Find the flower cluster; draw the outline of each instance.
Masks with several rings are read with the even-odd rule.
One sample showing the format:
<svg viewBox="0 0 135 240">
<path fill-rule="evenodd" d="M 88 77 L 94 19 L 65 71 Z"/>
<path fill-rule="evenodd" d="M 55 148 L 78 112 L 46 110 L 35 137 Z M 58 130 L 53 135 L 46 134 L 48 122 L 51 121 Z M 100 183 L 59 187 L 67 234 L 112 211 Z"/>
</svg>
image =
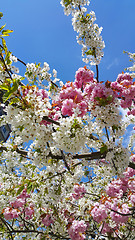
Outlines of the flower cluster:
<svg viewBox="0 0 135 240">
<path fill-rule="evenodd" d="M 74 187 L 74 189 L 73 189 L 75 193 L 72 194 L 72 197 L 77 200 L 78 199 L 82 198 L 85 194 L 86 190 L 84 185 L 80 185 L 76 184 Z"/>
<path fill-rule="evenodd" d="M 134 105 L 135 97 L 135 85 L 131 76 L 129 73 L 122 73 L 124 74 L 119 74 L 116 81 L 111 83 L 111 88 L 112 86 L 113 90 L 117 91 L 118 97 L 121 98 L 121 107 L 124 108 L 130 108 L 130 111 L 128 111 L 128 115 L 132 114 L 133 115 L 135 116 L 135 103 Z"/>
<path fill-rule="evenodd" d="M 30 84 L 31 82 L 32 84 L 37 83 L 43 88 L 45 87 L 44 84 L 44 80 L 45 80 L 51 83 L 52 81 L 52 74 L 49 73 L 50 68 L 48 63 L 46 62 L 44 62 L 44 66 L 42 67 L 40 66 L 40 62 L 39 64 L 29 63 L 26 65 L 26 69 L 25 76 L 28 80 Z M 53 70 L 53 75 L 54 79 L 53 82 L 56 82 L 60 80 L 57 77 L 57 72 L 54 68 Z"/>
<path fill-rule="evenodd" d="M 78 34 L 77 38 L 77 42 L 83 46 L 82 51 L 83 61 L 87 63 L 90 61 L 91 65 L 99 64 L 103 55 L 103 51 L 102 51 L 105 46 L 103 39 L 102 41 L 102 36 L 100 35 L 102 31 L 102 27 L 98 28 L 100 27 L 95 23 L 94 23 L 96 19 L 95 14 L 92 10 L 89 14 L 87 13 L 86 15 L 87 8 L 84 7 L 86 4 L 89 5 L 89 1 L 74 1 L 76 0 L 70 1 L 66 0 L 62 0 L 61 3 L 64 8 L 65 14 L 69 15 L 71 12 L 73 17 L 72 20 L 72 24 L 74 29 Z"/>
<path fill-rule="evenodd" d="M 5 219 L 9 220 L 18 218 L 21 214 L 23 214 L 27 220 L 32 218 L 32 217 L 34 213 L 34 211 L 33 204 L 28 204 L 30 205 L 26 206 L 27 204 L 27 198 L 28 198 L 32 197 L 28 194 L 27 193 L 27 189 L 24 189 L 20 195 L 18 195 L 17 199 L 15 200 L 16 201 L 10 202 L 10 207 L 5 207 L 7 208 L 3 209 L 3 214 L 5 218 Z"/>
<path fill-rule="evenodd" d="M 84 125 L 80 117 L 74 118 L 74 114 L 73 116 L 68 118 L 62 119 L 61 124 L 59 127 L 55 127 L 56 130 L 53 134 L 52 132 L 53 139 L 55 142 L 57 147 L 62 149 L 67 152 L 71 152 L 74 153 L 80 151 L 80 146 L 82 147 L 85 145 L 86 141 L 86 137 L 88 134 L 88 130 L 87 126 Z"/>
<path fill-rule="evenodd" d="M 45 225 L 43 226 L 47 226 L 47 227 L 54 223 L 54 221 L 52 219 L 50 214 L 45 214 L 47 215 L 42 218 L 42 223 Z"/>
<path fill-rule="evenodd" d="M 84 223 L 86 222 L 82 220 L 80 221 L 74 220 L 72 223 L 72 224 L 68 231 L 69 235 L 71 238 L 71 240 L 81 240 L 85 239 L 85 235 L 84 232 L 86 231 L 87 227 L 86 223 Z"/>
<path fill-rule="evenodd" d="M 9 52 L 3 39 L 0 34 L 2 39 L 0 63 L 0 81 L 1 101 L 0 107 L 4 111 L 0 117 L 1 137 L 8 123 L 11 128 L 10 137 L 4 142 L 0 143 L 0 227 L 0 234 L 3 239 L 29 239 L 33 240 L 50 239 L 54 240 L 59 239 L 81 240 L 88 239 L 134 239 L 135 191 L 135 147 L 134 142 L 135 136 L 130 124 L 134 124 L 135 108 L 135 84 L 133 80 L 133 74 L 125 73 L 119 74 L 115 82 L 100 82 L 98 74 L 98 65 L 103 54 L 104 43 L 101 36 L 101 30 L 95 22 L 96 18 L 94 12 L 86 13 L 85 4 L 89 5 L 89 0 L 61 0 L 61 4 L 65 7 L 65 14 L 72 14 L 72 22 L 74 29 L 78 33 L 77 42 L 83 46 L 82 53 L 85 61 L 96 64 L 96 80 L 94 76 L 94 72 L 86 67 L 79 68 L 76 72 L 74 81 L 64 83 L 60 81 L 57 86 L 57 71 L 53 68 L 53 75 L 49 73 L 49 65 L 45 62 L 42 68 L 40 64 L 31 63 L 25 64 Z M 24 77 L 19 75 L 19 69 L 12 65 L 18 61 L 26 66 Z M 25 85 L 20 81 L 25 80 L 29 83 Z M 129 56 L 135 61 L 135 55 Z M 126 129 L 130 138 L 125 140 L 127 136 Z M 47 80 L 48 86 L 42 84 Z M 3 26 L 0 30 L 3 34 Z M 123 112 L 127 114 L 125 117 Z"/>
<path fill-rule="evenodd" d="M 133 186 L 135 182 L 134 178 L 135 172 L 135 170 L 128 168 L 126 172 L 123 173 L 124 177 L 119 179 L 119 178 L 114 180 L 106 186 L 106 194 L 108 195 L 103 195 L 99 202 L 95 203 L 93 208 L 92 206 L 91 214 L 93 218 L 96 222 L 100 223 L 104 222 L 101 228 L 103 234 L 107 233 L 111 233 L 116 229 L 118 229 L 121 225 L 121 227 L 130 219 L 132 206 L 134 206 L 135 202 L 135 197 L 134 192 L 135 190 Z M 132 185 L 131 187 L 131 183 L 132 181 Z"/>
<path fill-rule="evenodd" d="M 88 0 L 71 0 L 73 1 L 67 0 L 61 0 L 61 2 L 60 2 L 63 7 L 64 7 L 64 11 L 66 15 L 69 15 L 74 9 L 75 8 L 79 6 L 83 6 L 91 4 L 90 3 L 90 1 Z"/>
<path fill-rule="evenodd" d="M 119 145 L 117 146 L 116 146 L 111 150 L 107 153 L 106 157 L 106 161 L 110 162 L 113 170 L 115 175 L 115 171 L 118 175 L 123 173 L 126 167 L 128 167 L 129 159 L 129 154 L 128 149 L 125 148 Z"/>
</svg>

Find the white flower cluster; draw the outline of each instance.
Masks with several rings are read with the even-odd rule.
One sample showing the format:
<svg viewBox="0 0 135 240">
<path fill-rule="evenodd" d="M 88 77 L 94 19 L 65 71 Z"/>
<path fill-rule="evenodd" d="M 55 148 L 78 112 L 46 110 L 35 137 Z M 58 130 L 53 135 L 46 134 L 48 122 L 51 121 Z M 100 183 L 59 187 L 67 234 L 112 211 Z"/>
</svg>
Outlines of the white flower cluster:
<svg viewBox="0 0 135 240">
<path fill-rule="evenodd" d="M 44 88 L 43 81 L 45 80 L 49 82 L 51 82 L 51 78 L 52 76 L 49 72 L 50 68 L 48 63 L 44 62 L 44 66 L 42 67 L 40 66 L 40 62 L 39 64 L 33 63 L 29 63 L 26 65 L 26 69 L 25 76 L 28 80 L 31 83 L 37 82 L 35 83 L 37 83 Z M 57 72 L 54 68 L 53 71 L 53 77 L 55 78 L 54 81 L 54 82 L 58 81 L 57 76 Z"/>
<path fill-rule="evenodd" d="M 0 64 L 0 84 L 4 84 L 2 83 L 6 80 L 5 79 L 9 77 L 8 73 L 7 72 L 3 70 L 3 66 L 4 65 Z"/>
<path fill-rule="evenodd" d="M 113 149 L 108 152 L 106 156 L 106 161 L 110 163 L 113 171 L 115 177 L 116 174 L 121 175 L 128 166 L 129 162 L 129 159 L 130 155 L 128 149 L 121 146 L 121 144 L 118 145 L 113 147 Z"/>
<path fill-rule="evenodd" d="M 56 132 L 53 133 L 53 139 L 55 142 L 57 147 L 67 152 L 70 152 L 75 153 L 81 150 L 81 146 L 82 148 L 84 146 L 86 141 L 86 137 L 88 134 L 86 128 L 83 124 L 82 119 L 79 117 L 74 118 L 74 115 L 72 116 L 61 120 L 61 122 L 60 126 L 56 128 Z"/>
<path fill-rule="evenodd" d="M 135 78 L 135 53 L 131 53 L 129 52 L 128 54 L 131 60 L 129 60 L 133 62 L 133 66 L 127 68 L 127 70 L 132 72 L 131 75 L 132 78 Z"/>
<path fill-rule="evenodd" d="M 66 8 L 64 10 L 66 15 L 69 15 L 71 12 L 73 17 L 72 20 L 72 24 L 74 29 L 78 34 L 77 38 L 77 42 L 81 45 L 82 45 L 82 53 L 83 61 L 92 65 L 96 65 L 100 63 L 101 59 L 103 56 L 103 51 L 102 51 L 105 46 L 103 39 L 102 41 L 102 36 L 100 35 L 102 31 L 102 27 L 98 28 L 100 27 L 98 25 L 94 23 L 96 19 L 95 14 L 92 10 L 89 14 L 86 14 L 87 8 L 83 7 L 80 6 L 89 5 L 89 1 L 76 1 L 72 0 L 74 1 L 61 1 L 62 6 Z"/>
<path fill-rule="evenodd" d="M 98 106 L 97 104 L 93 110 L 91 103 L 89 105 L 90 110 L 91 108 L 91 112 L 94 117 L 96 116 L 96 120 L 101 127 L 107 126 L 111 126 L 116 125 L 114 126 L 119 126 L 121 121 L 122 117 L 120 114 L 118 106 L 118 103 L 116 102 L 114 103 L 108 104 L 105 106 Z"/>
<path fill-rule="evenodd" d="M 19 72 L 19 68 L 15 67 L 16 66 L 11 66 L 11 70 L 15 73 L 18 74 Z M 12 75 L 13 75 L 13 74 L 12 73 Z"/>
<path fill-rule="evenodd" d="M 43 95 L 42 97 L 42 90 L 38 90 L 35 86 L 35 88 L 31 88 L 28 92 L 26 96 L 26 101 L 27 99 L 28 104 L 30 104 L 32 110 L 37 119 L 36 118 L 36 122 L 40 122 L 42 120 L 43 116 L 48 116 L 49 112 L 48 108 L 49 109 L 51 108 L 51 104 L 50 104 L 48 96 L 48 92 L 45 90 L 44 89 Z M 45 97 L 44 96 L 44 95 L 47 96 Z M 44 98 L 43 100 L 43 96 Z"/>
<path fill-rule="evenodd" d="M 103 52 L 102 50 L 105 46 L 104 42 L 101 35 L 102 27 L 99 28 L 97 24 L 94 23 L 95 19 L 96 21 L 95 13 L 92 11 L 84 16 L 82 12 L 83 10 L 85 11 L 87 11 L 83 8 L 81 12 L 78 10 L 76 11 L 72 20 L 73 27 L 76 32 L 78 33 L 77 40 L 78 43 L 83 46 L 82 49 L 82 51 L 83 61 L 87 63 L 91 61 L 91 65 L 99 64 L 103 56 Z"/>
<path fill-rule="evenodd" d="M 10 56 L 10 60 L 13 62 L 17 62 L 17 60 L 18 62 L 17 57 L 15 57 L 15 56 L 11 54 Z"/>
<path fill-rule="evenodd" d="M 90 3 L 90 1 L 88 0 L 61 0 L 61 2 L 60 2 L 63 7 L 64 7 L 64 11 L 65 15 L 69 15 L 74 9 L 74 8 L 78 7 L 77 8 L 80 6 L 83 6 L 91 4 Z"/>
<path fill-rule="evenodd" d="M 28 142 L 30 140 L 34 140 L 37 136 L 41 134 L 42 135 L 46 130 L 46 126 L 44 125 L 39 125 L 42 120 L 43 116 L 48 116 L 49 112 L 48 108 L 50 108 L 49 98 L 42 99 L 41 96 L 37 96 L 35 91 L 34 93 L 34 91 L 30 89 L 26 97 L 27 101 L 27 105 L 25 110 L 21 109 L 21 106 L 16 108 L 15 109 L 12 105 L 8 105 L 5 109 L 6 114 L 7 113 L 5 116 L 4 123 L 2 120 L 1 124 L 5 124 L 6 123 L 11 124 L 12 130 L 14 132 L 19 136 L 20 135 L 24 141 Z"/>
<path fill-rule="evenodd" d="M 39 131 L 36 136 L 36 140 L 33 141 L 28 149 L 28 157 L 34 161 L 35 165 L 37 165 L 39 167 L 43 165 L 47 165 L 48 162 L 46 161 L 50 151 L 48 147 L 47 146 L 47 142 L 52 140 L 52 128 L 49 124 L 48 128 L 43 125 L 41 125 Z"/>
<path fill-rule="evenodd" d="M 17 77 L 18 79 L 18 76 L 17 75 L 19 72 L 19 68 L 16 67 L 12 65 L 13 62 L 17 62 L 17 60 L 18 62 L 17 57 L 13 56 L 15 55 L 10 54 L 10 58 L 9 58 L 11 62 L 9 63 L 11 64 L 7 64 L 7 62 L 5 59 L 6 66 L 9 72 L 12 72 L 12 78 L 13 78 Z M 6 71 L 5 70 L 3 67 L 3 64 L 0 64 L 0 84 L 4 82 L 5 80 L 5 79 L 9 77 L 9 73 Z"/>
</svg>

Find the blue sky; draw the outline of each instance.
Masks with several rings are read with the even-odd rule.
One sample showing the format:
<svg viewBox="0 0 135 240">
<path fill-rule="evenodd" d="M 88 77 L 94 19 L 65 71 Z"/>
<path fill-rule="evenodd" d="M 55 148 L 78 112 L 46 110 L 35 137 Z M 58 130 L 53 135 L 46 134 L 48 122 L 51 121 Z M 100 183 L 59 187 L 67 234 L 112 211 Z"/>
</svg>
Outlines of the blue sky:
<svg viewBox="0 0 135 240">
<path fill-rule="evenodd" d="M 76 34 L 73 30 L 70 16 L 65 16 L 61 5 L 60 4 L 60 0 L 38 0 L 40 1 L 32 0 L 1 0 L 1 7 L 0 11 L 5 15 L 1 21 L 1 25 L 5 23 L 7 28 L 15 31 L 7 39 L 9 50 L 13 52 L 15 56 L 21 59 L 25 62 L 39 62 L 43 63 L 44 61 L 48 62 L 52 69 L 55 68 L 58 72 L 58 77 L 65 82 L 66 81 L 74 80 L 75 71 L 86 64 L 81 61 L 81 46 L 78 45 L 76 41 Z M 106 45 L 104 52 L 105 54 L 99 67 L 100 76 L 100 80 L 104 81 L 108 80 L 112 81 L 116 79 L 117 75 L 124 70 L 124 68 L 130 65 L 129 60 L 127 55 L 122 53 L 124 49 L 131 52 L 135 52 L 135 33 L 134 29 L 135 17 L 135 0 L 115 0 L 111 1 L 105 0 L 91 0 L 91 4 L 87 9 L 95 11 L 98 25 L 103 27 L 102 35 Z M 95 71 L 95 67 L 91 69 Z"/>
</svg>

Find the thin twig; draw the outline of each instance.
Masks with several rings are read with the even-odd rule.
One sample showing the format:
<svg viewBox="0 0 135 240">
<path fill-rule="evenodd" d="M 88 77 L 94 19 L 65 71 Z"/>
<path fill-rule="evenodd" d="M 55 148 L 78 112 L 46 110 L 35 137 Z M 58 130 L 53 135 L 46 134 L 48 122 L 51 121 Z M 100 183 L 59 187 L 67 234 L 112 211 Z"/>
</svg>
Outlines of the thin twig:
<svg viewBox="0 0 135 240">
<path fill-rule="evenodd" d="M 2 221 L 9 231 L 9 233 L 11 237 L 12 240 L 13 240 L 13 237 L 11 231 L 13 231 L 13 227 L 8 223 L 1 217 L 0 216 L 1 221 Z M 12 230 L 10 230 L 11 227 Z"/>
<path fill-rule="evenodd" d="M 98 84 L 99 82 L 99 74 L 98 65 L 96 65 L 96 71 L 97 75 L 96 78 Z"/>
<path fill-rule="evenodd" d="M 105 128 L 105 129 L 108 141 L 109 141 L 109 137 L 106 125 Z"/>
<path fill-rule="evenodd" d="M 12 78 L 12 77 L 7 67 L 4 59 L 2 55 L 2 53 L 0 53 L 0 56 L 3 63 L 6 71 L 8 74 L 10 78 L 11 80 Z"/>
<path fill-rule="evenodd" d="M 74 175 L 74 173 L 72 173 L 69 166 L 67 162 L 64 154 L 62 150 L 61 151 L 62 158 L 64 162 L 66 167 L 71 175 Z"/>
</svg>

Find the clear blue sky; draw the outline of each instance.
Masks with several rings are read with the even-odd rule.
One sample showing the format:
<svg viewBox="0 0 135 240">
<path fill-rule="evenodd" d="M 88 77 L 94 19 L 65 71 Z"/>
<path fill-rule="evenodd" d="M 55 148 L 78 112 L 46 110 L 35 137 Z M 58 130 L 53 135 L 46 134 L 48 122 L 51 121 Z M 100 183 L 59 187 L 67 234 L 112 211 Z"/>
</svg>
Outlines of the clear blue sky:
<svg viewBox="0 0 135 240">
<path fill-rule="evenodd" d="M 51 67 L 51 69 L 55 68 L 58 72 L 58 78 L 64 81 L 74 80 L 75 71 L 80 67 L 85 65 L 81 59 L 81 48 L 76 41 L 76 34 L 73 30 L 71 22 L 71 17 L 64 15 L 63 9 L 60 4 L 60 0 L 11 0 L 1 0 L 0 7 L 1 7 L 0 11 L 3 12 L 4 16 L 1 21 L 1 25 L 6 23 L 8 29 L 13 29 L 14 31 L 7 39 L 9 50 L 11 50 L 14 54 L 25 62 L 42 62 L 47 61 Z M 103 27 L 102 35 L 106 45 L 104 58 L 99 66 L 100 76 L 100 80 L 104 81 L 109 80 L 113 81 L 117 76 L 117 74 L 123 71 L 125 67 L 129 66 L 128 56 L 122 53 L 124 49 L 131 52 L 135 52 L 135 33 L 134 29 L 135 17 L 135 0 L 115 0 L 111 1 L 107 0 L 91 0 L 91 3 L 88 9 L 95 11 L 98 25 Z"/>
</svg>

